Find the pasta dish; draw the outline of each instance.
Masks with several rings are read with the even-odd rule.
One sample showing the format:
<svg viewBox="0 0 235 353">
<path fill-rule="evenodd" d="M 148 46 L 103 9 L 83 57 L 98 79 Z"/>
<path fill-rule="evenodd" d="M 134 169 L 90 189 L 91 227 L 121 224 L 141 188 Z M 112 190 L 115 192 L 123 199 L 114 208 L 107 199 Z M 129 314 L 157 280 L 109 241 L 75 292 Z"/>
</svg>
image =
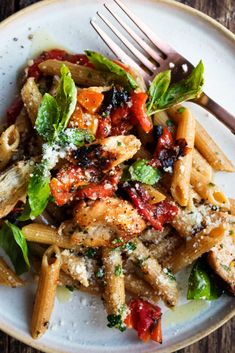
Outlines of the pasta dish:
<svg viewBox="0 0 235 353">
<path fill-rule="evenodd" d="M 177 305 L 179 291 L 175 275 L 187 266 L 192 265 L 187 292 L 187 300 L 215 300 L 225 293 L 233 295 L 235 291 L 235 199 L 229 199 L 220 187 L 212 181 L 216 171 L 234 172 L 235 168 L 214 140 L 196 119 L 184 102 L 198 98 L 202 92 L 204 68 L 202 61 L 179 82 L 172 82 L 170 69 L 157 74 L 147 87 L 139 73 L 120 62 L 111 60 L 99 53 L 88 50 L 83 54 L 71 54 L 59 49 L 53 49 L 30 61 L 24 72 L 20 94 L 7 111 L 7 121 L 1 125 L 0 146 L 0 245 L 6 256 L 0 258 L 0 284 L 12 287 L 27 285 L 27 281 L 20 277 L 24 272 L 32 271 L 37 287 L 30 331 L 33 338 L 40 338 L 45 332 L 49 325 L 58 286 L 64 286 L 71 291 L 75 289 L 98 295 L 103 299 L 107 315 L 107 326 L 118 330 L 135 329 L 140 339 L 145 342 L 151 340 L 162 343 L 160 299 L 170 308 Z"/>
</svg>

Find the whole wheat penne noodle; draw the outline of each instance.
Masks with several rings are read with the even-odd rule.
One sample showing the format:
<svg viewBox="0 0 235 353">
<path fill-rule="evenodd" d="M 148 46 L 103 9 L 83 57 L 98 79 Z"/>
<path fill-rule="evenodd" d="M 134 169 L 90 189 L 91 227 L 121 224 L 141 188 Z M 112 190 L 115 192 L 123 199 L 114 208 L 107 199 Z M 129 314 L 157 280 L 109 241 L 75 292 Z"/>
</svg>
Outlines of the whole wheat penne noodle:
<svg viewBox="0 0 235 353">
<path fill-rule="evenodd" d="M 121 315 L 122 321 L 125 317 L 126 313 L 125 299 L 125 289 L 124 276 L 122 266 L 122 260 L 120 252 L 109 248 L 103 248 L 102 253 L 102 259 L 104 268 L 105 276 L 105 284 L 106 282 L 104 294 L 105 304 L 108 315 Z"/>
<path fill-rule="evenodd" d="M 0 284 L 5 286 L 14 288 L 16 287 L 20 287 L 24 285 L 24 283 L 11 269 L 0 256 Z"/>
<path fill-rule="evenodd" d="M 194 210 L 195 206 L 195 203 L 199 203 L 201 201 L 201 197 L 200 196 L 192 187 L 191 185 L 189 195 L 189 201 L 187 207 L 188 210 Z"/>
<path fill-rule="evenodd" d="M 95 70 L 86 66 L 74 64 L 66 61 L 53 60 L 49 59 L 39 64 L 39 68 L 45 75 L 49 75 L 53 76 L 56 75 L 60 76 L 60 70 L 62 65 L 64 64 L 68 67 L 75 82 L 79 86 L 89 87 L 92 86 L 102 86 L 109 85 L 113 83 L 120 83 L 121 81 L 120 77 L 112 73 L 101 71 Z"/>
<path fill-rule="evenodd" d="M 94 281 L 90 282 L 88 287 L 83 286 L 79 281 L 75 280 L 68 274 L 61 270 L 60 273 L 58 284 L 58 286 L 65 286 L 77 289 L 77 290 L 85 292 L 92 294 L 98 295 L 103 293 L 103 286 L 98 281 Z"/>
<path fill-rule="evenodd" d="M 15 123 L 15 127 L 16 127 L 20 135 L 20 140 L 21 144 L 25 142 L 29 137 L 30 130 L 31 128 L 31 124 L 25 108 L 23 108 L 20 113 L 16 119 Z"/>
<path fill-rule="evenodd" d="M 83 286 L 88 287 L 89 285 L 89 274 L 86 267 L 86 262 L 84 257 L 80 256 L 78 256 L 72 252 L 68 250 L 63 250 L 61 253 L 61 257 L 62 263 L 61 267 L 64 272 L 68 274 L 75 280 L 79 281 Z"/>
<path fill-rule="evenodd" d="M 148 228 L 141 233 L 138 237 L 142 242 L 147 243 L 153 243 L 157 245 L 158 244 L 166 237 L 169 235 L 172 230 L 172 227 L 169 225 L 165 225 L 163 229 L 164 230 L 159 231 L 151 227 Z"/>
<path fill-rule="evenodd" d="M 99 225 L 95 226 L 94 224 L 94 226 L 90 226 L 86 228 L 85 232 L 79 231 L 74 231 L 74 232 L 71 236 L 71 241 L 75 244 L 79 246 L 80 245 L 87 247 L 98 247 L 107 246 L 111 244 L 111 240 L 114 236 L 114 234 L 112 230 L 107 226 Z"/>
<path fill-rule="evenodd" d="M 132 295 L 139 297 L 145 298 L 154 303 L 158 302 L 159 298 L 153 288 L 144 280 L 133 273 L 126 273 L 125 276 L 125 289 Z"/>
<path fill-rule="evenodd" d="M 27 225 L 22 228 L 22 231 L 27 241 L 40 243 L 49 245 L 54 244 L 62 248 L 71 249 L 76 247 L 76 244 L 71 240 L 69 236 L 62 236 L 58 234 L 58 230 L 55 228 L 42 224 L 32 223 L 28 225 Z"/>
<path fill-rule="evenodd" d="M 213 179 L 213 169 L 203 156 L 194 148 L 193 151 L 193 156 L 192 169 L 196 170 L 199 173 L 209 182 Z"/>
<path fill-rule="evenodd" d="M 168 113 L 167 115 L 166 111 L 160 111 L 162 112 L 155 113 L 153 119 L 154 126 L 155 125 L 160 125 L 164 127 L 167 127 L 169 124 L 170 119 L 169 118 Z M 173 124 L 172 120 L 171 122 L 171 126 Z"/>
<path fill-rule="evenodd" d="M 51 245 L 47 250 L 43 256 L 39 279 L 33 311 L 31 326 L 31 334 L 34 339 L 36 339 L 40 337 L 44 334 L 48 327 L 54 304 L 56 293 L 57 284 L 58 284 L 61 262 L 60 249 L 55 245 Z"/>
<path fill-rule="evenodd" d="M 200 173 L 195 170 L 192 170 L 190 180 L 195 190 L 202 198 L 210 203 L 210 204 L 218 206 L 226 210 L 230 210 L 230 203 L 228 198 L 224 193 L 218 186 L 211 182 L 208 183 L 207 179 L 203 177 Z"/>
<path fill-rule="evenodd" d="M 33 161 L 27 160 L 29 161 L 21 161 L 16 163 L 15 165 L 0 173 L 0 218 L 5 217 L 14 207 L 19 200 L 23 200 L 25 198 L 26 192 L 29 176 L 33 169 Z"/>
<path fill-rule="evenodd" d="M 162 193 L 152 186 L 151 185 L 143 184 L 144 189 L 146 190 L 150 198 L 149 201 L 149 203 L 154 204 L 158 203 L 166 199 L 166 196 Z"/>
<path fill-rule="evenodd" d="M 14 153 L 17 149 L 19 145 L 20 141 L 20 136 L 18 131 L 15 125 L 14 124 L 10 126 L 1 134 L 0 139 L 0 172 L 4 169 L 11 159 Z"/>
<path fill-rule="evenodd" d="M 230 204 L 230 209 L 231 215 L 234 215 L 235 217 L 235 199 L 230 198 L 229 200 Z"/>
<path fill-rule="evenodd" d="M 234 172 L 235 168 L 230 160 L 226 156 L 219 146 L 215 142 L 203 127 L 197 120 L 196 122 L 195 145 L 197 149 L 214 169 L 217 170 L 230 172 Z M 182 105 L 177 105 L 167 110 L 168 114 L 173 121 L 177 123 L 181 118 L 181 117 L 184 112 L 181 110 L 185 107 L 180 106 Z"/>
<path fill-rule="evenodd" d="M 21 94 L 23 102 L 28 114 L 32 124 L 32 126 L 34 126 L 37 116 L 38 110 L 41 103 L 42 97 L 42 96 L 34 79 L 34 78 L 31 77 L 27 79 L 27 80 L 21 91 Z"/>
<path fill-rule="evenodd" d="M 223 238 L 228 230 L 228 227 L 226 223 L 221 223 L 217 225 L 211 225 L 207 227 L 203 230 L 197 234 L 190 240 L 186 241 L 180 248 L 175 251 L 174 255 L 167 260 L 164 264 L 166 267 L 171 269 L 174 274 L 178 272 L 185 267 L 190 264 L 205 253 L 206 253 L 217 244 L 220 243 Z"/>
<path fill-rule="evenodd" d="M 156 294 L 160 296 L 168 306 L 175 306 L 178 298 L 178 293 L 176 281 L 172 277 L 168 275 L 155 258 L 152 257 L 149 250 L 143 244 L 139 239 L 135 239 L 134 243 L 136 244 L 136 249 L 132 251 L 129 257 L 134 263 L 138 265 L 140 269 L 144 276 L 144 278 L 153 288 L 156 292 Z"/>
<path fill-rule="evenodd" d="M 190 183 L 190 177 L 192 166 L 192 151 L 194 146 L 195 130 L 195 120 L 189 110 L 186 108 L 178 124 L 176 136 L 176 140 L 184 139 L 187 143 L 187 147 L 191 150 L 185 155 L 187 156 L 182 157 L 175 162 L 172 180 L 171 189 L 171 193 L 174 199 L 182 206 L 187 206 L 189 201 Z"/>
<path fill-rule="evenodd" d="M 172 256 L 177 249 L 181 246 L 184 241 L 182 237 L 181 237 L 175 233 L 172 233 L 162 239 L 158 244 L 154 244 L 154 243 L 149 244 L 148 248 L 152 257 L 156 259 L 160 264 L 165 261 L 168 257 Z"/>
</svg>

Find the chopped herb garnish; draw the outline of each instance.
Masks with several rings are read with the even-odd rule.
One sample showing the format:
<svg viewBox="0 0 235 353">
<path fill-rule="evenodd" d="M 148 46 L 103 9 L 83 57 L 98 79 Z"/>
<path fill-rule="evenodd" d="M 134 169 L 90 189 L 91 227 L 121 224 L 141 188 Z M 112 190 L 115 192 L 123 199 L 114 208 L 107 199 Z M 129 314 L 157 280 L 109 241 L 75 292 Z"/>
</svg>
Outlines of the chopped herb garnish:
<svg viewBox="0 0 235 353">
<path fill-rule="evenodd" d="M 112 328 L 114 327 L 118 329 L 122 332 L 124 332 L 126 329 L 126 327 L 123 321 L 122 320 L 122 316 L 120 314 L 116 315 L 115 314 L 111 314 L 107 316 L 108 324 L 106 325 L 110 328 Z"/>
<path fill-rule="evenodd" d="M 74 287 L 72 286 L 66 285 L 65 287 L 71 292 L 75 291 L 74 290 Z"/>
<path fill-rule="evenodd" d="M 119 264 L 115 266 L 115 271 L 114 272 L 116 277 L 117 277 L 121 276 L 122 272 L 122 266 Z"/>
<path fill-rule="evenodd" d="M 172 280 L 176 281 L 176 279 L 174 275 L 170 269 L 166 268 L 164 268 L 163 271 L 166 275 L 167 274 L 168 277 Z"/>
<path fill-rule="evenodd" d="M 215 184 L 210 182 L 209 184 L 208 182 L 208 186 L 211 187 L 215 187 Z"/>
<path fill-rule="evenodd" d="M 234 231 L 232 230 L 230 230 L 229 233 L 229 235 L 234 235 Z"/>
<path fill-rule="evenodd" d="M 136 248 L 137 247 L 135 243 L 134 245 L 134 243 L 130 241 L 126 243 L 125 246 L 125 250 L 128 251 L 134 251 Z"/>
<path fill-rule="evenodd" d="M 173 127 L 174 125 L 173 121 L 169 119 L 166 121 L 166 125 L 169 127 Z"/>
<path fill-rule="evenodd" d="M 96 273 L 96 277 L 98 278 L 102 278 L 104 275 L 104 270 L 102 267 L 98 269 Z"/>
<path fill-rule="evenodd" d="M 230 271 L 230 269 L 227 265 L 223 264 L 221 264 L 222 268 L 226 271 Z"/>
<path fill-rule="evenodd" d="M 92 248 L 88 248 L 85 252 L 85 256 L 87 256 L 89 258 L 93 258 L 94 257 L 96 253 L 96 249 Z"/>
<path fill-rule="evenodd" d="M 113 245 L 118 244 L 123 242 L 123 239 L 121 238 L 115 238 L 112 242 Z"/>
<path fill-rule="evenodd" d="M 123 144 L 119 141 L 117 141 L 117 146 L 121 146 Z"/>
<path fill-rule="evenodd" d="M 177 109 L 178 114 L 179 113 L 183 113 L 186 109 L 185 107 L 181 107 Z"/>
</svg>

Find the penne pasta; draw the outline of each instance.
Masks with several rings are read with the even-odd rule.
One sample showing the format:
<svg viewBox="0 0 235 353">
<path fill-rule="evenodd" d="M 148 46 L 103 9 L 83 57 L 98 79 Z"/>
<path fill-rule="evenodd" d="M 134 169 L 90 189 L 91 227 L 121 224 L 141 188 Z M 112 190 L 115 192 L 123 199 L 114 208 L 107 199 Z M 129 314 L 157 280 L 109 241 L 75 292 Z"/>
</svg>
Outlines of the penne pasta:
<svg viewBox="0 0 235 353">
<path fill-rule="evenodd" d="M 125 289 L 132 295 L 138 297 L 146 298 L 147 299 L 154 303 L 158 302 L 159 298 L 153 288 L 144 280 L 133 273 L 128 273 L 126 274 L 125 275 Z"/>
<path fill-rule="evenodd" d="M 102 259 L 104 268 L 105 276 L 105 283 L 106 283 L 104 292 L 104 296 L 105 304 L 108 315 L 120 315 L 123 321 L 125 314 L 125 289 L 124 276 L 122 266 L 122 260 L 120 252 L 109 248 L 104 248 L 102 252 Z"/>
<path fill-rule="evenodd" d="M 16 287 L 20 287 L 24 285 L 24 281 L 21 280 L 21 278 L 19 278 L 5 262 L 3 259 L 3 258 L 0 257 L 0 284 L 5 286 L 14 288 Z"/>
<path fill-rule="evenodd" d="M 21 94 L 23 102 L 28 114 L 32 124 L 32 126 L 34 126 L 37 116 L 38 111 L 42 98 L 42 96 L 34 79 L 34 78 L 30 77 L 32 78 L 28 78 L 26 82 L 21 91 Z"/>
<path fill-rule="evenodd" d="M 194 146 L 195 130 L 195 120 L 189 110 L 186 108 L 178 124 L 176 136 L 176 140 L 180 141 L 181 140 L 186 140 L 187 146 L 190 150 L 184 157 L 182 157 L 175 162 L 172 180 L 171 189 L 171 193 L 174 199 L 182 206 L 187 206 L 189 201 L 190 185 L 190 178 L 192 166 L 192 151 Z"/>
<path fill-rule="evenodd" d="M 62 248 L 64 248 L 71 249 L 76 247 L 76 244 L 71 240 L 69 236 L 62 236 L 58 234 L 58 230 L 55 228 L 42 224 L 32 223 L 28 225 L 27 225 L 22 228 L 22 231 L 27 241 L 40 243 L 43 244 L 53 245 L 54 244 Z"/>
<path fill-rule="evenodd" d="M 235 199 L 230 198 L 229 200 L 230 204 L 230 209 L 231 215 L 235 216 Z"/>
<path fill-rule="evenodd" d="M 193 186 L 195 190 L 201 197 L 203 199 L 209 202 L 210 204 L 215 205 L 226 210 L 230 210 L 230 203 L 228 198 L 220 188 L 216 185 L 214 183 L 208 182 L 206 178 L 203 178 L 201 174 L 195 170 L 192 170 L 190 181 Z"/>
<path fill-rule="evenodd" d="M 64 250 L 61 254 L 62 265 L 61 266 L 62 270 L 67 274 L 68 274 L 75 280 L 79 281 L 84 287 L 88 287 L 89 285 L 89 274 L 87 271 L 86 265 L 85 258 L 81 256 L 78 256 L 68 250 Z"/>
<path fill-rule="evenodd" d="M 14 124 L 10 126 L 1 134 L 0 139 L 0 171 L 2 171 L 7 165 L 10 161 L 14 153 L 17 149 L 19 145 L 20 141 L 20 136 L 18 131 L 15 125 Z"/>
<path fill-rule="evenodd" d="M 208 162 L 215 170 L 221 171 L 234 172 L 235 168 L 218 145 L 215 142 L 199 122 L 196 122 L 195 145 L 197 149 Z M 182 116 L 182 112 L 180 111 L 181 105 L 177 105 L 167 110 L 168 115 L 172 118 L 174 122 L 178 123 Z"/>
<path fill-rule="evenodd" d="M 193 155 L 192 170 L 194 170 L 202 175 L 202 177 L 208 181 L 209 183 L 213 178 L 213 171 L 211 166 L 210 165 L 198 151 L 194 148 L 193 151 Z"/>
<path fill-rule="evenodd" d="M 197 234 L 191 239 L 185 242 L 180 248 L 176 250 L 172 257 L 169 258 L 164 264 L 166 267 L 171 269 L 174 274 L 178 272 L 185 267 L 189 265 L 194 261 L 205 253 L 206 253 L 217 244 L 221 242 L 226 233 L 228 229 L 227 224 L 218 222 L 221 224 L 215 225 L 211 225 L 206 228 L 202 231 Z"/>
<path fill-rule="evenodd" d="M 139 267 L 144 276 L 144 278 L 153 288 L 156 292 L 156 294 L 160 296 L 168 306 L 175 306 L 178 298 L 178 293 L 176 281 L 171 277 L 164 270 L 155 258 L 152 257 L 149 251 L 143 244 L 140 240 L 136 239 L 134 242 L 137 248 L 129 254 L 129 258 Z"/>
<path fill-rule="evenodd" d="M 44 74 L 53 76 L 56 75 L 60 76 L 60 70 L 62 65 L 64 64 L 68 67 L 75 82 L 78 85 L 86 87 L 93 86 L 104 86 L 109 85 L 113 83 L 120 83 L 120 77 L 112 73 L 107 72 L 103 71 L 98 71 L 93 69 L 86 66 L 74 64 L 66 61 L 52 60 L 47 60 L 38 65 L 40 69 Z"/>
<path fill-rule="evenodd" d="M 34 306 L 32 319 L 31 326 L 31 334 L 34 339 L 36 339 L 40 337 L 44 334 L 48 327 L 54 304 L 56 293 L 57 284 L 58 284 L 61 262 L 60 249 L 55 245 L 51 245 L 47 250 L 43 256 L 41 268 Z"/>
<path fill-rule="evenodd" d="M 149 244 L 148 248 L 152 257 L 156 259 L 160 264 L 164 262 L 169 257 L 173 255 L 182 244 L 185 241 L 180 236 L 174 233 L 170 233 L 169 235 L 165 237 L 157 244 L 151 243 L 153 244 Z"/>
</svg>

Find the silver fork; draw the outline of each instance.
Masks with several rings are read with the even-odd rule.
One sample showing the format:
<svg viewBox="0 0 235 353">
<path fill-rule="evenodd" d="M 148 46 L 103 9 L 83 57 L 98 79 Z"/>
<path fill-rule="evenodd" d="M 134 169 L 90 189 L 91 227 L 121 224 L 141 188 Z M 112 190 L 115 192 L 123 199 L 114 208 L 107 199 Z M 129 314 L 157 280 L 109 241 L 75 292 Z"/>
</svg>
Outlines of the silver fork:
<svg viewBox="0 0 235 353">
<path fill-rule="evenodd" d="M 126 38 L 104 15 L 99 12 L 96 12 L 101 19 L 124 44 L 134 56 L 137 62 L 124 52 L 98 24 L 93 20 L 91 20 L 91 24 L 98 34 L 117 57 L 125 63 L 138 70 L 142 75 L 146 83 L 148 84 L 158 72 L 171 68 L 172 72 L 172 81 L 176 82 L 184 78 L 193 70 L 194 66 L 185 58 L 177 52 L 168 44 L 162 40 L 120 0 L 114 0 L 114 1 L 152 43 L 155 47 L 155 50 L 144 40 L 112 10 L 108 4 L 104 4 L 105 7 L 120 25 L 148 55 L 152 59 L 151 61 Z M 203 107 L 211 113 L 234 133 L 235 133 L 235 117 L 208 96 L 203 92 L 199 98 L 192 101 Z"/>
</svg>

